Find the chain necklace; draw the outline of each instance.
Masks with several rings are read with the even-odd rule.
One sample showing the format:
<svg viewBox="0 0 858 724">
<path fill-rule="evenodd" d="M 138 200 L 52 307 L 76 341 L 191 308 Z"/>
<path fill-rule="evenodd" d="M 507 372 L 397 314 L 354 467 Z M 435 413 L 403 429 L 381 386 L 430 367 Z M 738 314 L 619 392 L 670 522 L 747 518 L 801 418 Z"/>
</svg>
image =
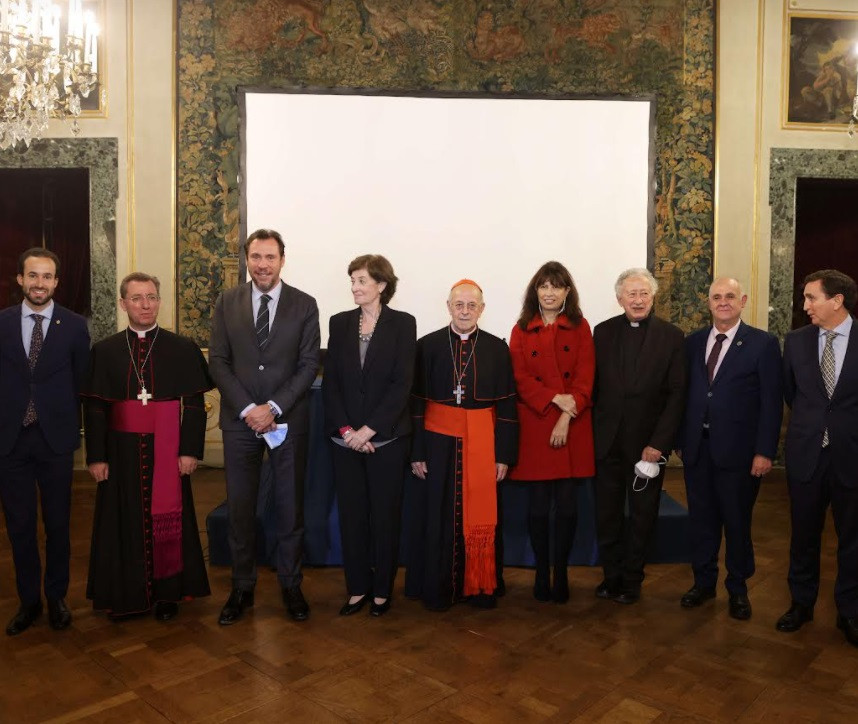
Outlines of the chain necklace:
<svg viewBox="0 0 858 724">
<path fill-rule="evenodd" d="M 362 308 L 359 320 L 358 338 L 361 342 L 368 343 L 372 337 L 375 327 L 376 327 L 379 314 L 374 315 L 370 312 L 366 313 L 373 320 L 372 328 L 366 333 L 362 332 L 364 317 L 364 311 Z"/>
<path fill-rule="evenodd" d="M 467 360 L 461 370 L 457 370 L 456 357 L 453 347 L 452 337 L 448 336 L 454 377 L 457 386 L 453 389 L 453 393 L 456 397 L 456 404 L 461 405 L 464 390 L 461 384 L 467 369 L 474 355 L 479 332 L 479 328 L 476 328 L 471 350 Z"/>
<path fill-rule="evenodd" d="M 161 327 L 157 326 L 150 347 L 139 369 L 137 368 L 130 342 L 127 333 L 125 336 L 130 359 L 141 390 L 137 396 L 137 399 L 142 401 L 144 407 L 153 396 L 147 392 L 143 378 L 143 372 L 150 356 Z"/>
</svg>

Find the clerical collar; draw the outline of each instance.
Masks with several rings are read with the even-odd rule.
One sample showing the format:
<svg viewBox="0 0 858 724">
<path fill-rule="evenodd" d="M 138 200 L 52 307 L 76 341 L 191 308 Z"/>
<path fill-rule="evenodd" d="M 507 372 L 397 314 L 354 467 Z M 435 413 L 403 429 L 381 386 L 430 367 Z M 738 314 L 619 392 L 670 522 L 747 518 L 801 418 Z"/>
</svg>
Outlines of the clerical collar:
<svg viewBox="0 0 858 724">
<path fill-rule="evenodd" d="M 154 331 L 158 326 L 157 322 L 151 327 L 143 331 L 139 331 L 134 329 L 129 326 L 128 329 L 133 333 L 137 335 L 137 337 L 141 339 L 146 337 L 148 333 Z"/>
<path fill-rule="evenodd" d="M 462 342 L 467 341 L 472 334 L 477 331 L 477 325 L 474 326 L 469 332 L 465 333 L 461 333 L 456 330 L 451 323 L 450 327 L 450 331 L 455 335 L 459 337 Z"/>
<path fill-rule="evenodd" d="M 633 321 L 626 318 L 630 328 L 634 328 L 645 327 L 648 323 L 651 315 L 649 315 L 643 319 L 639 321 Z"/>
</svg>

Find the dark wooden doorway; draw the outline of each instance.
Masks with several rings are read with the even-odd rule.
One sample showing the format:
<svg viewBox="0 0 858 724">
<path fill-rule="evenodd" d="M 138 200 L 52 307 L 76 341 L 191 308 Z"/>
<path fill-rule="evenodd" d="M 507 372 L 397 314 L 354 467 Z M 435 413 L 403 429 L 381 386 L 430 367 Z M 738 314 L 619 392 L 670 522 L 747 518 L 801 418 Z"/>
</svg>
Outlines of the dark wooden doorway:
<svg viewBox="0 0 858 724">
<path fill-rule="evenodd" d="M 16 169 L 0 168 L 0 308 L 19 303 L 22 297 L 16 278 L 18 257 L 24 250 L 35 246 L 47 248 L 58 255 L 61 265 L 59 283 L 54 297 L 57 302 L 87 317 L 91 316 L 89 170 L 85 168 L 50 168 Z"/>
<path fill-rule="evenodd" d="M 820 269 L 835 268 L 858 280 L 858 179 L 798 178 L 796 192 L 796 216 L 794 289 L 792 313 L 792 329 L 806 325 L 809 321 L 803 309 L 803 281 L 807 274 Z"/>
</svg>

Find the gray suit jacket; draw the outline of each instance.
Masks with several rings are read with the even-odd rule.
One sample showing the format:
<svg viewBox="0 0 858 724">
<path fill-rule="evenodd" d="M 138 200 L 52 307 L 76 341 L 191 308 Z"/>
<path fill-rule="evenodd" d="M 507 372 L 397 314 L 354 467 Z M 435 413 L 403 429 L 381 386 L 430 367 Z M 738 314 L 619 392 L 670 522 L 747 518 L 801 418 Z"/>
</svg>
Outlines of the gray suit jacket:
<svg viewBox="0 0 858 724">
<path fill-rule="evenodd" d="M 318 372 L 320 341 L 318 306 L 314 298 L 284 283 L 266 345 L 260 350 L 256 340 L 251 297 L 251 282 L 221 293 L 216 304 L 209 351 L 209 370 L 221 394 L 220 427 L 225 430 L 246 430 L 246 423 L 238 416 L 250 403 L 263 404 L 272 399 L 284 413 L 277 421 L 288 423 L 290 434 L 307 434 L 309 427 L 309 390 Z"/>
</svg>

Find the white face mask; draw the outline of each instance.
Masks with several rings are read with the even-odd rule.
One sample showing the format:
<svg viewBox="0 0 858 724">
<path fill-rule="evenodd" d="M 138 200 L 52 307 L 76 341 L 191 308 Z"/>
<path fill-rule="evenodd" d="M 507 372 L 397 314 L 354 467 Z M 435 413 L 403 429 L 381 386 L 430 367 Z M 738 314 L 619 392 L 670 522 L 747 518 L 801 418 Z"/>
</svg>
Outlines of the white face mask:
<svg viewBox="0 0 858 724">
<path fill-rule="evenodd" d="M 641 492 L 645 490 L 649 481 L 657 477 L 660 472 L 660 467 L 666 464 L 667 460 L 663 455 L 658 463 L 641 460 L 635 464 L 634 469 L 635 476 L 632 488 L 634 492 Z M 644 480 L 643 487 L 638 488 L 637 485 L 638 480 Z"/>
</svg>

